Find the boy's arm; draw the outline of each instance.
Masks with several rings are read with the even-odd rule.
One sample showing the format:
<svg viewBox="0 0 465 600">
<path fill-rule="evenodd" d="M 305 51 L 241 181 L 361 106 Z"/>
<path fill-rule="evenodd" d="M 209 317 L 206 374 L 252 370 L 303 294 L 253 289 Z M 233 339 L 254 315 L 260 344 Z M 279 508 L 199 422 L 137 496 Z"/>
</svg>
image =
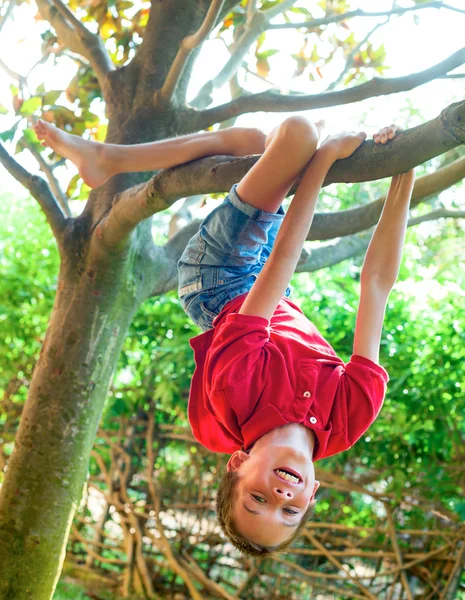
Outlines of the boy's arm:
<svg viewBox="0 0 465 600">
<path fill-rule="evenodd" d="M 239 312 L 244 314 L 262 317 L 269 320 L 272 316 L 291 279 L 296 267 L 305 241 L 312 222 L 318 195 L 327 173 L 335 160 L 349 156 L 361 145 L 365 138 L 365 134 L 346 133 L 328 138 L 315 153 L 306 172 L 301 181 L 281 226 L 271 253 Z"/>
<path fill-rule="evenodd" d="M 409 205 L 414 183 L 414 171 L 393 177 L 386 201 L 381 216 L 370 243 L 365 259 L 361 274 L 361 294 L 356 323 L 353 353 L 367 358 L 378 363 L 380 342 L 385 310 L 389 294 L 396 280 L 401 260 L 408 218 Z"/>
</svg>

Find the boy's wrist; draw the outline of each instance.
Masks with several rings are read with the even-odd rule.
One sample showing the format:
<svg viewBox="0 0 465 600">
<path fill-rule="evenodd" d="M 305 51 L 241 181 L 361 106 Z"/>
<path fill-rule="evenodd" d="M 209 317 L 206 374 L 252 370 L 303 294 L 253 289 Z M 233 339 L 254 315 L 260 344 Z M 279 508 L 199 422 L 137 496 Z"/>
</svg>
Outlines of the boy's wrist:
<svg viewBox="0 0 465 600">
<path fill-rule="evenodd" d="M 331 168 L 334 163 L 338 158 L 337 153 L 334 148 L 329 145 L 322 145 L 315 153 L 312 159 L 311 164 L 318 164 L 319 168 L 325 169 L 327 172 Z"/>
</svg>

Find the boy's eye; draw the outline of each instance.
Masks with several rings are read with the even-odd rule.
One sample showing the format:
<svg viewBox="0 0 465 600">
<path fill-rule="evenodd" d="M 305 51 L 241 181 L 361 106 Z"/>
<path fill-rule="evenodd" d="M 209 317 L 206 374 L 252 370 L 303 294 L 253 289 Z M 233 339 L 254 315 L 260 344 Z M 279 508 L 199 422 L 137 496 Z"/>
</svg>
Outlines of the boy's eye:
<svg viewBox="0 0 465 600">
<path fill-rule="evenodd" d="M 288 514 L 290 515 L 294 515 L 298 514 L 298 511 L 292 510 L 294 509 L 284 508 L 283 511 Z"/>
<path fill-rule="evenodd" d="M 264 503 L 265 501 L 265 499 L 264 498 L 257 495 L 252 494 L 252 498 L 256 501 L 260 503 Z"/>
</svg>

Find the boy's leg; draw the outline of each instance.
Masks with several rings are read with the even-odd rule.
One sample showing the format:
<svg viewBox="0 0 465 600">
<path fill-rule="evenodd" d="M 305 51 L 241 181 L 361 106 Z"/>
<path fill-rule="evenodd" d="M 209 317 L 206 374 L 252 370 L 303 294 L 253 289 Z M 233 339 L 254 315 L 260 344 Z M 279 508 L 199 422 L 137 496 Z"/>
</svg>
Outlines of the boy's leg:
<svg viewBox="0 0 465 600">
<path fill-rule="evenodd" d="M 49 146 L 58 154 L 74 162 L 85 182 L 92 187 L 100 186 L 110 177 L 118 173 L 149 171 L 172 167 L 206 156 L 215 155 L 230 155 L 241 156 L 249 154 L 261 154 L 265 147 L 265 135 L 257 129 L 233 128 L 212 132 L 197 133 L 149 143 L 129 145 L 108 144 L 86 140 L 58 129 L 54 126 L 39 120 L 33 128 L 44 146 Z"/>
<path fill-rule="evenodd" d="M 287 119 L 273 132 L 273 137 L 262 156 L 237 186 L 236 190 L 239 197 L 242 201 L 260 210 L 274 214 L 278 209 L 298 175 L 311 159 L 318 146 L 319 135 L 324 126 L 322 121 L 314 124 L 302 117 L 295 116 Z"/>
<path fill-rule="evenodd" d="M 179 276 L 179 295 L 184 309 L 194 321 L 204 329 L 211 327 L 213 319 L 230 300 L 250 290 L 266 259 L 283 218 L 283 211 L 278 208 L 298 174 L 311 159 L 318 145 L 319 129 L 304 119 L 294 117 L 287 120 L 276 130 L 263 155 L 240 183 L 232 189 L 226 200 L 212 211 L 203 221 L 199 231 L 189 242 L 178 264 Z"/>
</svg>

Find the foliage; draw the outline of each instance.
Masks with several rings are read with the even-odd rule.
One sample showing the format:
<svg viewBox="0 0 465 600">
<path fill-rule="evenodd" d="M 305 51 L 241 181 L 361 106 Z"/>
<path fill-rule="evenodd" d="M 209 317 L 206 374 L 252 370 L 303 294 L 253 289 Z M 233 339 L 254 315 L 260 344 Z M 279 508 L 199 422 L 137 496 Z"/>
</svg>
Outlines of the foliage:
<svg viewBox="0 0 465 600">
<path fill-rule="evenodd" d="M 364 438 L 348 452 L 328 460 L 318 466 L 325 471 L 360 481 L 374 473 L 367 488 L 393 494 L 399 500 L 427 497 L 435 513 L 459 519 L 465 517 L 464 490 L 460 479 L 462 450 L 465 431 L 463 417 L 464 345 L 465 317 L 461 309 L 465 275 L 455 260 L 456 248 L 462 246 L 463 230 L 460 223 L 437 225 L 426 224 L 409 232 L 405 259 L 397 289 L 392 295 L 387 313 L 381 359 L 391 377 L 387 398 L 380 416 Z M 104 448 L 107 436 L 117 436 L 117 420 L 138 414 L 144 422 L 151 413 L 156 414 L 156 427 L 185 427 L 187 393 L 193 365 L 188 339 L 197 332 L 185 317 L 174 294 L 147 301 L 134 319 L 115 377 L 96 444 L 107 467 L 111 464 L 113 452 Z M 6 230 L 14 224 L 27 233 L 22 246 L 11 240 L 2 246 L 2 336 L 12 341 L 1 350 L 0 365 L 3 391 L 27 357 L 32 363 L 46 326 L 46 315 L 51 306 L 57 267 L 56 251 L 38 209 L 23 199 L 19 205 L 10 198 L 2 204 L 4 212 L 1 224 Z M 360 260 L 341 264 L 328 271 L 294 276 L 294 294 L 304 310 L 344 359 L 350 356 L 357 300 Z M 165 507 L 192 500 L 192 480 L 206 498 L 210 498 L 212 481 L 216 480 L 216 457 L 202 453 L 192 444 L 165 442 L 155 453 L 155 471 Z M 384 509 L 368 496 L 324 490 L 316 507 L 314 520 L 363 527 L 374 527 Z M 7 432 L 14 432 L 30 373 L 23 372 L 23 385 L 13 390 L 2 407 L 1 418 Z M 402 529 L 417 529 L 441 527 L 422 506 L 402 511 Z M 134 473 L 145 468 L 143 441 L 136 441 L 130 448 Z M 90 469 L 94 487 L 104 493 L 106 487 L 100 467 L 93 458 Z M 144 487 L 136 483 L 128 498 L 136 505 L 145 501 Z M 209 553 L 200 546 L 192 552 L 199 564 L 206 569 Z M 82 553 L 84 548 L 72 541 L 69 551 Z M 298 565 L 314 568 L 314 562 L 298 558 Z M 66 587 L 60 587 L 57 598 L 66 597 Z M 201 473 L 196 466 L 196 459 L 202 461 Z M 8 453 L 9 443 L 3 444 L 3 452 Z M 39 248 L 49 248 L 49 254 L 40 252 Z M 257 598 L 262 597 L 258 589 L 253 588 Z M 302 598 L 308 592 L 299 587 Z M 81 531 L 91 537 L 91 529 Z M 105 555 L 123 557 L 120 553 Z"/>
<path fill-rule="evenodd" d="M 10 195 L 2 195 L 0 205 L 0 338 L 3 342 L 0 346 L 0 395 L 5 401 L 4 407 L 0 414 L 0 423 L 5 433 L 15 431 L 9 428 L 15 420 L 8 422 L 8 416 L 15 417 L 25 399 L 33 369 L 44 338 L 45 331 L 53 303 L 59 262 L 55 241 L 51 235 L 44 217 L 37 205 L 31 198 L 15 198 Z M 9 454 L 12 448 L 12 442 L 4 446 L 4 451 Z M 13 234 L 21 230 L 21 235 Z"/>
<path fill-rule="evenodd" d="M 76 585 L 63 581 L 58 583 L 55 593 L 52 600 L 90 600 L 89 596 L 87 596 L 84 590 L 80 587 Z"/>
</svg>

